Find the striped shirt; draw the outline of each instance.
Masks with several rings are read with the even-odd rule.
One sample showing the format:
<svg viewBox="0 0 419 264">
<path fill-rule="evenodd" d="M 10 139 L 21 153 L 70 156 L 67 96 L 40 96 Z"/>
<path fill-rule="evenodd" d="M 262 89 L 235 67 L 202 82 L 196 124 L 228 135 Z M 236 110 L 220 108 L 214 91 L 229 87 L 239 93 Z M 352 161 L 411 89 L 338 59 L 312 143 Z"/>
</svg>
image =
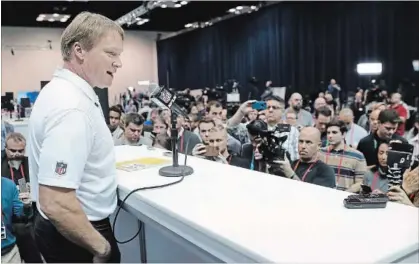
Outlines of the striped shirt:
<svg viewBox="0 0 419 264">
<path fill-rule="evenodd" d="M 336 183 L 337 189 L 342 190 L 346 190 L 352 186 L 353 184 L 362 182 L 365 172 L 367 171 L 365 158 L 362 153 L 346 145 L 345 145 L 344 149 L 337 149 L 329 150 L 329 148 L 321 148 L 319 155 L 319 159 L 334 169 L 335 174 L 336 178 Z"/>
</svg>

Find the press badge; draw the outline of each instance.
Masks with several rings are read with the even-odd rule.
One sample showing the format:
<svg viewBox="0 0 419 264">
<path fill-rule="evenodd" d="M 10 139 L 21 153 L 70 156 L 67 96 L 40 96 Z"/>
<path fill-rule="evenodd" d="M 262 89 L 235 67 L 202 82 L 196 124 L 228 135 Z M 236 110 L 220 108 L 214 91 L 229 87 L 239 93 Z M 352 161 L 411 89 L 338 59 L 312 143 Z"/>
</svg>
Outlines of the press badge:
<svg viewBox="0 0 419 264">
<path fill-rule="evenodd" d="M 3 240 L 7 238 L 6 235 L 6 229 L 4 224 L 2 220 L 1 225 L 1 240 Z"/>
</svg>

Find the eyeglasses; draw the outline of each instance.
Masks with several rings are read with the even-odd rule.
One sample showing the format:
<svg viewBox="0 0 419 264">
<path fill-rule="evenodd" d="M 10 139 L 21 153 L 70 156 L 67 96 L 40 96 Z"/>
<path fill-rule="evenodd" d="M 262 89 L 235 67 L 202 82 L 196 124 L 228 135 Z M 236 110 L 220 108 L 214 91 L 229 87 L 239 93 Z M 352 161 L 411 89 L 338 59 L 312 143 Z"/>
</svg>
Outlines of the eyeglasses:
<svg viewBox="0 0 419 264">
<path fill-rule="evenodd" d="M 7 148 L 7 150 L 13 153 L 24 153 L 25 149 L 13 149 Z"/>
<path fill-rule="evenodd" d="M 282 108 L 280 106 L 276 106 L 268 105 L 267 107 L 268 111 L 271 107 L 273 110 L 277 110 Z"/>
</svg>

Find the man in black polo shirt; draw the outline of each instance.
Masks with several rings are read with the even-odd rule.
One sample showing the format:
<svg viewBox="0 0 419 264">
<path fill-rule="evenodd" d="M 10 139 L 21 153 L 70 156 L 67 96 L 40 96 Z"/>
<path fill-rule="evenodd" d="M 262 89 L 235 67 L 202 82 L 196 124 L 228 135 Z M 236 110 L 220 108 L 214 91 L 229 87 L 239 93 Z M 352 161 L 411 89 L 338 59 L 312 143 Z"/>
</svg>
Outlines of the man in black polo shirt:
<svg viewBox="0 0 419 264">
<path fill-rule="evenodd" d="M 305 127 L 300 131 L 298 149 L 300 158 L 291 164 L 287 159 L 284 161 L 275 161 L 279 166 L 282 171 L 287 178 L 310 183 L 326 187 L 335 188 L 336 186 L 335 174 L 332 168 L 318 159 L 317 155 L 320 149 L 321 143 L 321 134 L 319 130 L 313 127 Z"/>
<path fill-rule="evenodd" d="M 398 114 L 395 110 L 391 109 L 388 109 L 381 111 L 378 117 L 378 127 L 377 132 L 369 135 L 361 140 L 358 145 L 357 150 L 363 153 L 366 159 L 367 164 L 371 169 L 371 166 L 376 166 L 378 163 L 377 152 L 378 146 L 380 146 L 382 142 L 388 142 L 392 140 L 399 141 L 403 143 L 407 143 L 406 139 L 400 136 L 395 133 L 397 129 L 398 123 L 401 121 Z"/>
</svg>

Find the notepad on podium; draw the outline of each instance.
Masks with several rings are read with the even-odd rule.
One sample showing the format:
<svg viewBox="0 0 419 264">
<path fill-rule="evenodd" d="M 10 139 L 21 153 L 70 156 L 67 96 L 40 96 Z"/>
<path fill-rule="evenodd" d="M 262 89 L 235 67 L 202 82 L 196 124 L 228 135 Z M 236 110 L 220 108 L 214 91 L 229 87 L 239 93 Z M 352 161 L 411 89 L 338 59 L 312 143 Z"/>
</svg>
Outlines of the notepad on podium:
<svg viewBox="0 0 419 264">
<path fill-rule="evenodd" d="M 138 171 L 154 167 L 158 167 L 164 165 L 170 164 L 170 159 L 159 158 L 153 157 L 144 157 L 146 158 L 141 158 L 120 162 L 119 161 L 116 165 L 117 169 L 129 172 Z"/>
</svg>

